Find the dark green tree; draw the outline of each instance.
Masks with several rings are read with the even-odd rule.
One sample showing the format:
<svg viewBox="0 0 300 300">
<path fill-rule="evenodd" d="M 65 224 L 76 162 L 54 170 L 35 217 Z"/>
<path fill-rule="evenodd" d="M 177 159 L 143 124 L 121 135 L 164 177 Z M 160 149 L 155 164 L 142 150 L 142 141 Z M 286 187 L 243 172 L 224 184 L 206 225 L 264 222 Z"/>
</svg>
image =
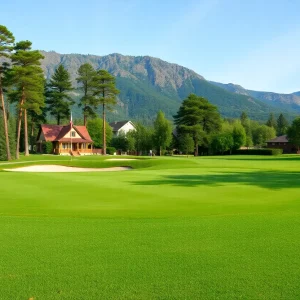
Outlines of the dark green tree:
<svg viewBox="0 0 300 300">
<path fill-rule="evenodd" d="M 278 136 L 280 136 L 286 134 L 289 124 L 287 120 L 285 118 L 282 113 L 281 113 L 278 118 L 277 121 L 277 132 Z"/>
<path fill-rule="evenodd" d="M 276 130 L 277 126 L 277 123 L 273 113 L 270 113 L 270 115 L 268 121 L 266 123 L 267 126 L 272 127 Z"/>
<path fill-rule="evenodd" d="M 154 122 L 154 128 L 153 141 L 156 148 L 160 156 L 162 155 L 162 151 L 163 151 L 170 145 L 172 138 L 172 128 L 170 122 L 165 117 L 164 113 L 161 111 L 159 111 L 156 118 Z"/>
<path fill-rule="evenodd" d="M 208 135 L 221 129 L 221 118 L 216 106 L 212 105 L 208 100 L 202 97 L 199 97 L 191 93 L 183 102 L 179 109 L 178 113 L 174 117 L 175 123 L 178 127 L 178 131 L 189 133 L 193 137 L 194 143 L 194 155 L 198 157 L 198 150 L 199 142 L 204 141 Z"/>
<path fill-rule="evenodd" d="M 287 134 L 287 135 L 289 142 L 296 146 L 297 146 L 299 152 L 300 144 L 300 117 L 297 117 L 292 123 L 290 127 L 288 127 Z"/>
<path fill-rule="evenodd" d="M 83 93 L 83 97 L 81 98 L 79 104 L 77 106 L 82 107 L 84 120 L 84 126 L 86 126 L 87 122 L 87 118 L 90 117 L 95 118 L 96 116 L 97 100 L 94 95 L 93 92 L 93 87 L 94 79 L 96 75 L 96 72 L 94 68 L 88 63 L 81 65 L 79 69 L 78 68 L 78 73 L 79 77 L 76 79 Z"/>
<path fill-rule="evenodd" d="M 211 147 L 214 152 L 215 153 L 219 153 L 224 154 L 224 152 L 231 150 L 233 147 L 234 149 L 234 140 L 232 134 L 228 132 L 224 132 L 213 136 L 211 143 Z"/>
<path fill-rule="evenodd" d="M 140 123 L 136 123 L 135 126 L 136 131 L 131 131 L 127 134 L 130 135 L 134 138 L 135 143 L 135 147 L 134 147 L 138 154 L 151 150 L 153 146 L 153 128 L 149 127 L 145 127 L 144 125 Z"/>
<path fill-rule="evenodd" d="M 11 156 L 9 136 L 7 117 L 5 101 L 4 102 L 3 82 L 3 78 L 7 70 L 8 64 L 4 61 L 0 67 L 0 102 L 1 100 L 0 106 L 0 110 L 2 110 L 3 128 L 3 135 L 5 138 L 6 160 L 11 160 Z M 4 26 L 0 24 L 0 59 L 9 57 L 11 52 L 13 49 L 14 37 L 12 33 Z"/>
<path fill-rule="evenodd" d="M 48 106 L 48 110 L 52 116 L 56 118 L 57 125 L 61 125 L 61 120 L 65 118 L 69 118 L 70 114 L 70 106 L 74 104 L 74 102 L 71 97 L 69 92 L 73 90 L 69 72 L 66 70 L 62 64 L 60 64 L 51 78 L 47 86 L 46 97 L 46 102 Z"/>
<path fill-rule="evenodd" d="M 102 144 L 103 150 L 103 155 L 106 155 L 106 135 L 104 134 L 106 130 L 106 109 L 111 110 L 113 106 L 117 104 L 116 97 L 120 91 L 116 88 L 115 83 L 115 77 L 111 75 L 108 71 L 104 70 L 98 70 L 93 83 L 94 87 L 94 91 L 93 95 L 97 97 L 97 103 L 101 105 L 102 107 L 103 129 L 103 140 Z"/>
<path fill-rule="evenodd" d="M 11 55 L 13 66 L 11 70 L 11 76 L 15 89 L 10 94 L 11 99 L 18 102 L 17 109 L 18 107 L 17 133 L 16 158 L 19 158 L 20 138 L 22 118 L 24 112 L 24 144 L 25 156 L 29 155 L 28 130 L 27 111 L 31 110 L 39 114 L 41 113 L 41 109 L 44 105 L 44 73 L 40 66 L 41 65 L 40 60 L 44 58 L 40 52 L 36 50 L 31 50 L 32 43 L 29 41 L 20 41 L 15 46 L 15 53 Z"/>
<path fill-rule="evenodd" d="M 247 113 L 243 111 L 240 117 L 241 122 L 244 127 L 245 127 L 245 124 L 248 119 Z"/>
<path fill-rule="evenodd" d="M 192 137 L 190 134 L 186 133 L 182 132 L 184 133 L 178 133 L 177 140 L 178 150 L 182 152 L 183 154 L 188 155 L 188 154 L 193 152 L 194 148 L 194 142 Z"/>
</svg>

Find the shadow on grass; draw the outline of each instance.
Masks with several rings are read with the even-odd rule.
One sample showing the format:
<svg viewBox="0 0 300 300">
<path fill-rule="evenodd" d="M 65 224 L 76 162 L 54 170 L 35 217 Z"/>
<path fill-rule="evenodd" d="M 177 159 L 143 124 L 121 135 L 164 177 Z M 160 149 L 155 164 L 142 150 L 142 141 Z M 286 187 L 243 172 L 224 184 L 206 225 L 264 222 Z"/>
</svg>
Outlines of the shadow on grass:
<svg viewBox="0 0 300 300">
<path fill-rule="evenodd" d="M 231 172 L 211 174 L 195 175 L 173 175 L 163 176 L 159 179 L 155 180 L 133 182 L 133 184 L 138 185 L 144 186 L 151 185 L 156 186 L 165 185 L 169 185 L 187 187 L 193 187 L 205 185 L 210 186 L 220 186 L 228 184 L 239 184 L 250 185 L 274 190 L 278 189 L 289 188 L 295 188 L 300 187 L 300 172 L 284 172 L 262 171 L 260 172 Z"/>
</svg>

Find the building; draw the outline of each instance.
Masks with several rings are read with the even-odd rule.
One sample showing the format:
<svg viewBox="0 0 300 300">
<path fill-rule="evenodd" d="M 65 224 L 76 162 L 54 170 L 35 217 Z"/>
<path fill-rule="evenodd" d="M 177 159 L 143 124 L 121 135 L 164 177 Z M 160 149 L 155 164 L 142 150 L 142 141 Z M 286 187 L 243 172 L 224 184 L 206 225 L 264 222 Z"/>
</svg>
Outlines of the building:
<svg viewBox="0 0 300 300">
<path fill-rule="evenodd" d="M 76 126 L 71 123 L 68 125 L 53 125 L 45 124 L 41 125 L 38 136 L 37 141 L 37 151 L 43 154 L 44 150 L 43 144 L 47 142 L 51 142 L 53 147 L 53 154 L 62 155 L 90 155 L 99 152 L 99 149 L 93 149 L 93 142 L 85 126 Z"/>
<path fill-rule="evenodd" d="M 134 125 L 131 121 L 128 120 L 126 121 L 113 122 L 109 123 L 109 124 L 112 128 L 114 136 L 116 136 L 120 134 L 120 132 L 124 132 L 125 136 L 129 131 L 136 130 L 136 129 Z"/>
<path fill-rule="evenodd" d="M 267 148 L 283 149 L 283 153 L 297 153 L 298 147 L 290 143 L 287 137 L 287 135 L 281 135 L 283 136 L 279 136 L 266 142 L 267 144 Z"/>
</svg>

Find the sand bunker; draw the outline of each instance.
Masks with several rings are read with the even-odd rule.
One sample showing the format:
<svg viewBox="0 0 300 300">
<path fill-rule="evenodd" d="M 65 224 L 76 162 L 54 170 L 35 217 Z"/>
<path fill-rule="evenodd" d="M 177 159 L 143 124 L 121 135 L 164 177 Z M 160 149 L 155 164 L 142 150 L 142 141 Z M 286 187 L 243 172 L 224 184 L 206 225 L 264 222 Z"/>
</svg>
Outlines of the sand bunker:
<svg viewBox="0 0 300 300">
<path fill-rule="evenodd" d="M 108 161 L 125 161 L 136 160 L 138 159 L 126 158 L 111 158 L 109 159 L 105 159 Z"/>
<path fill-rule="evenodd" d="M 116 171 L 122 171 L 129 170 L 132 168 L 128 167 L 121 167 L 101 168 L 84 168 L 72 167 L 57 165 L 37 165 L 35 166 L 30 166 L 11 169 L 4 169 L 5 171 L 22 172 L 95 172 Z"/>
</svg>

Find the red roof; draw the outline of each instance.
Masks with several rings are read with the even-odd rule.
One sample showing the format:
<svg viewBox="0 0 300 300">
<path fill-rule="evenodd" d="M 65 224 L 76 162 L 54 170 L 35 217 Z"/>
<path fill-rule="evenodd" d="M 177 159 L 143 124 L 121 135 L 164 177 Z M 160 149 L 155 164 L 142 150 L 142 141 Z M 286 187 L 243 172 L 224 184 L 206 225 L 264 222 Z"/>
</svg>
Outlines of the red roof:
<svg viewBox="0 0 300 300">
<path fill-rule="evenodd" d="M 71 129 L 71 124 L 65 125 L 66 126 L 60 125 L 41 124 L 41 131 L 44 135 L 45 141 L 51 141 L 70 142 L 72 137 L 68 138 L 64 138 L 64 137 Z M 81 136 L 81 140 L 80 138 L 72 138 L 72 142 L 86 142 L 91 143 L 93 142 L 85 126 L 77 126 L 73 125 L 73 127 L 77 133 Z"/>
</svg>

